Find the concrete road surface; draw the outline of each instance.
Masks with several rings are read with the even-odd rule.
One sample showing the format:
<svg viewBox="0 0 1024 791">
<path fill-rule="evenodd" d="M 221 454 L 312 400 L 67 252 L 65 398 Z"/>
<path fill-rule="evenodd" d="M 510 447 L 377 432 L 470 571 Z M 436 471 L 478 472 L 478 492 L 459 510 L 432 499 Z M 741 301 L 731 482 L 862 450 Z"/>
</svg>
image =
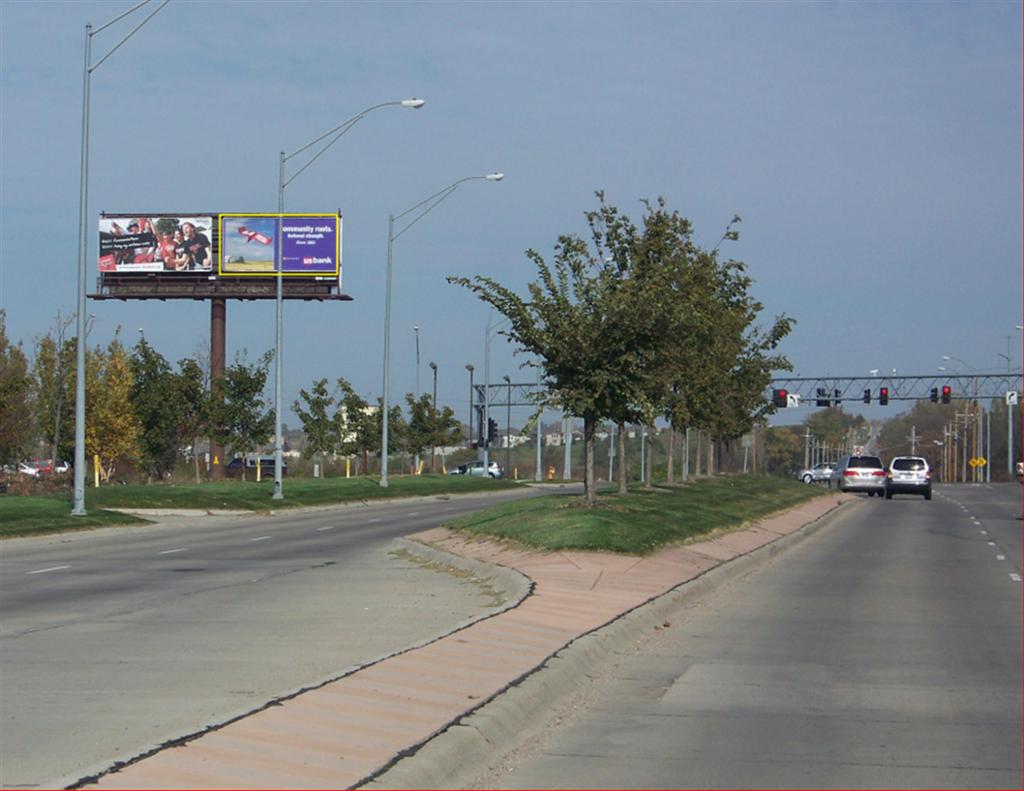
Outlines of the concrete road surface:
<svg viewBox="0 0 1024 791">
<path fill-rule="evenodd" d="M 476 779 L 474 786 L 500 788 L 909 788 L 1020 788 L 1022 784 L 1021 489 L 1017 484 L 939 486 L 931 503 L 919 497 L 867 498 L 809 540 L 675 616 L 634 651 L 626 651 L 606 676 L 552 716 L 547 733 L 527 744 L 509 745 L 512 753 Z"/>
<path fill-rule="evenodd" d="M 437 637 L 474 618 L 494 612 L 504 596 L 485 580 L 425 566 L 393 552 L 392 538 L 434 526 L 456 515 L 529 491 L 490 495 L 408 500 L 262 516 L 170 519 L 156 526 L 105 529 L 43 538 L 9 540 L 0 545 L 0 786 L 24 788 L 64 785 L 164 743 L 262 707 L 270 701 L 338 676 L 350 668 Z"/>
</svg>

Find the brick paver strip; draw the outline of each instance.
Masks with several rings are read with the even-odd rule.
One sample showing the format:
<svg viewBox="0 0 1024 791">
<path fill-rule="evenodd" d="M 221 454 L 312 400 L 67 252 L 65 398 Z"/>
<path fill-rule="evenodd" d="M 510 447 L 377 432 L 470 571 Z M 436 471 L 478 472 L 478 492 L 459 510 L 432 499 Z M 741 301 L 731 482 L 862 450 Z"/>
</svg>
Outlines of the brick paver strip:
<svg viewBox="0 0 1024 791">
<path fill-rule="evenodd" d="M 535 590 L 517 606 L 425 645 L 361 669 L 345 677 L 158 752 L 98 779 L 96 786 L 109 789 L 182 788 L 348 788 L 373 775 L 399 755 L 408 753 L 522 678 L 575 639 L 724 562 L 791 533 L 837 506 L 844 498 L 822 497 L 745 529 L 699 543 L 667 548 L 645 558 L 590 552 L 542 553 L 513 549 L 491 541 L 463 537 L 440 527 L 414 535 L 415 539 L 451 553 L 515 568 L 533 580 Z"/>
</svg>

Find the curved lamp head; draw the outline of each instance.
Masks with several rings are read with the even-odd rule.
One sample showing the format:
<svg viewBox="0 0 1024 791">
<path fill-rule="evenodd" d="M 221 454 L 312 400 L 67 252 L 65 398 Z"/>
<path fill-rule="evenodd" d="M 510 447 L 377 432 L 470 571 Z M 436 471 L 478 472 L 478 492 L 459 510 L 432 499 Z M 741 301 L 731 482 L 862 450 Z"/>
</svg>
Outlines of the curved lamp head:
<svg viewBox="0 0 1024 791">
<path fill-rule="evenodd" d="M 494 172 L 496 173 L 489 174 L 485 176 L 485 180 L 496 181 L 500 181 L 504 178 L 504 174 L 500 172 Z"/>
<path fill-rule="evenodd" d="M 467 371 L 472 372 L 475 370 L 474 366 L 471 364 L 466 364 L 465 367 Z"/>
<path fill-rule="evenodd" d="M 400 103 L 402 107 L 407 107 L 417 109 L 421 107 L 425 104 L 425 100 L 414 98 L 410 99 L 402 100 Z"/>
<path fill-rule="evenodd" d="M 435 371 L 439 368 L 438 367 L 436 363 L 432 361 L 429 363 L 429 367 Z"/>
<path fill-rule="evenodd" d="M 511 384 L 511 380 L 509 376 L 507 375 L 506 375 L 501 378 L 508 384 Z"/>
</svg>

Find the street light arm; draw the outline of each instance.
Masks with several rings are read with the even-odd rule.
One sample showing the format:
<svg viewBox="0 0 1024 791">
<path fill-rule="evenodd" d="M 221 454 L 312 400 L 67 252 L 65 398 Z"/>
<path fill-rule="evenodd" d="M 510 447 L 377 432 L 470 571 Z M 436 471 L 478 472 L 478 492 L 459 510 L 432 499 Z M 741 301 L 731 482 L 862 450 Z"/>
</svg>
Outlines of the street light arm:
<svg viewBox="0 0 1024 791">
<path fill-rule="evenodd" d="M 485 175 L 473 176 L 461 178 L 401 213 L 394 216 L 394 220 L 399 220 L 420 208 L 425 207 L 420 213 L 396 234 L 392 238 L 392 242 L 415 224 L 457 189 L 460 184 L 472 180 L 501 181 L 505 175 L 499 172 Z"/>
<path fill-rule="evenodd" d="M 402 100 L 382 103 L 370 107 L 360 112 L 317 138 L 301 148 L 283 157 L 284 162 L 306 151 L 329 137 L 334 136 L 331 140 L 324 145 L 309 161 L 286 181 L 282 181 L 282 187 L 286 186 L 313 163 L 357 123 L 368 114 L 377 109 L 390 106 L 399 106 L 417 108 L 423 106 L 424 102 L 420 100 Z"/>
<path fill-rule="evenodd" d="M 170 0 L 164 0 L 159 6 L 144 19 L 105 55 L 93 65 L 87 67 L 88 73 L 94 71 L 125 43 L 154 16 L 167 5 Z M 111 25 L 152 1 L 150 0 L 145 0 L 94 31 L 91 31 L 90 35 L 94 36 Z"/>
</svg>

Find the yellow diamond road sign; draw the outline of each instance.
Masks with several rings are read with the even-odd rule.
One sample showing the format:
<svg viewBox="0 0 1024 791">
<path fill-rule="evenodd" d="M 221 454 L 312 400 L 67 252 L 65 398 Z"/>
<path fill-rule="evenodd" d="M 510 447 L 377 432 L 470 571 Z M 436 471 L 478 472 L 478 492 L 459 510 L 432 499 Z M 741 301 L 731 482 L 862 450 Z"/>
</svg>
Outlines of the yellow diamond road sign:
<svg viewBox="0 0 1024 791">
<path fill-rule="evenodd" d="M 977 457 L 970 459 L 969 464 L 972 468 L 977 467 L 982 467 L 987 464 L 987 460 L 983 457 Z"/>
</svg>

